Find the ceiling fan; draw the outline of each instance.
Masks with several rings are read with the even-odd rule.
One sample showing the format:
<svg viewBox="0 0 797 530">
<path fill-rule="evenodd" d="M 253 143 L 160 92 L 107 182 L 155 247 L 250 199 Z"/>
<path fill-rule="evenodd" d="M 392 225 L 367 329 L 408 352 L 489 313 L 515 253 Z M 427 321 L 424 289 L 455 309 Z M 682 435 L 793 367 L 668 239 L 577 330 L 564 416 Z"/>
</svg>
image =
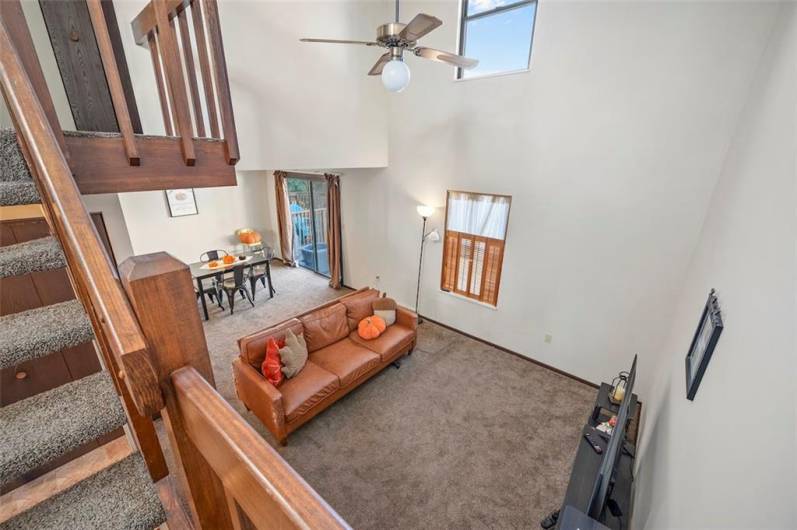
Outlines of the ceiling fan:
<svg viewBox="0 0 797 530">
<path fill-rule="evenodd" d="M 478 65 L 478 60 L 465 57 L 444 51 L 417 45 L 420 38 L 442 25 L 442 21 L 434 16 L 422 13 L 418 14 L 407 24 L 399 22 L 399 0 L 396 0 L 396 13 L 395 22 L 386 23 L 378 27 L 375 41 L 340 40 L 328 39 L 302 38 L 301 42 L 309 42 L 351 44 L 370 46 L 377 46 L 389 49 L 377 61 L 367 75 L 381 75 L 382 81 L 386 89 L 392 92 L 399 92 L 406 88 L 410 81 L 410 71 L 403 59 L 404 52 L 410 52 L 419 57 L 463 68 L 472 68 Z"/>
</svg>

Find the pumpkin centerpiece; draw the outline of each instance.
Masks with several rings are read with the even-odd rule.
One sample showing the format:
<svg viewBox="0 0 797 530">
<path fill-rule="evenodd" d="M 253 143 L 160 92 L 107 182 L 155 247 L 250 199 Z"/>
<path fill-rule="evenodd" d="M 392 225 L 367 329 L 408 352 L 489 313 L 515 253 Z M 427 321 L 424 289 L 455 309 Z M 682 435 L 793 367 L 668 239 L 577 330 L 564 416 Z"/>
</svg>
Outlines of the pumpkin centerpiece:
<svg viewBox="0 0 797 530">
<path fill-rule="evenodd" d="M 250 228 L 244 228 L 236 231 L 236 234 L 240 242 L 247 245 L 254 245 L 262 242 L 262 238 L 261 234 L 254 230 Z"/>
<path fill-rule="evenodd" d="M 358 323 L 358 335 L 365 340 L 371 340 L 380 336 L 386 330 L 386 323 L 381 317 L 373 315 L 365 318 Z"/>
<path fill-rule="evenodd" d="M 235 261 L 235 257 L 231 255 L 227 255 L 223 257 L 223 263 L 228 265 L 234 263 Z"/>
</svg>

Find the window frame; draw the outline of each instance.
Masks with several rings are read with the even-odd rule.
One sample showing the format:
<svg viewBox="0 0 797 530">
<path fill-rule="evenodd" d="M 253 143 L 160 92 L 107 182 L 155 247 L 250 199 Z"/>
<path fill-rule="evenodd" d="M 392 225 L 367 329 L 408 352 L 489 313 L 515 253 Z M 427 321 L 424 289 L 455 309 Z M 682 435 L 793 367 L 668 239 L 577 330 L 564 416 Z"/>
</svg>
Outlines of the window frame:
<svg viewBox="0 0 797 530">
<path fill-rule="evenodd" d="M 506 244 L 509 234 L 509 218 L 511 213 L 512 195 L 450 189 L 446 193 L 446 202 L 444 222 L 443 249 L 441 264 L 441 274 L 440 287 L 441 291 L 496 309 L 498 305 Z M 504 198 L 508 200 L 509 204 L 506 215 L 503 240 L 451 230 L 449 228 L 448 218 L 451 195 L 456 193 L 474 196 L 487 196 Z M 458 276 L 461 252 L 461 242 L 463 238 L 471 240 L 475 244 L 478 240 L 485 243 L 482 267 L 482 274 L 486 276 L 486 263 L 488 258 L 487 254 L 491 245 L 500 247 L 500 251 L 497 257 L 498 264 L 494 282 L 494 295 L 492 300 L 482 300 L 485 286 L 484 277 L 479 287 L 479 295 L 473 295 L 471 282 L 474 267 L 472 258 L 468 273 L 468 292 L 457 289 Z M 454 268 L 453 281 L 454 289 L 446 288 L 448 255 L 446 251 L 450 234 L 454 234 L 457 239 L 456 249 L 453 254 L 455 263 Z M 471 246 L 471 254 L 476 247 Z"/>
<path fill-rule="evenodd" d="M 537 13 L 539 5 L 538 0 L 519 0 L 507 5 L 501 6 L 472 15 L 467 16 L 468 4 L 471 0 L 460 0 L 459 32 L 459 36 L 457 48 L 459 55 L 465 56 L 465 48 L 467 37 L 467 22 L 477 19 L 486 17 L 498 14 L 525 6 L 535 4 L 534 18 L 532 23 L 531 34 L 528 53 L 528 60 L 525 68 L 500 72 L 490 73 L 468 77 L 463 77 L 464 69 L 460 67 L 455 68 L 455 81 L 463 81 L 501 76 L 522 73 L 530 71 L 537 17 Z"/>
</svg>

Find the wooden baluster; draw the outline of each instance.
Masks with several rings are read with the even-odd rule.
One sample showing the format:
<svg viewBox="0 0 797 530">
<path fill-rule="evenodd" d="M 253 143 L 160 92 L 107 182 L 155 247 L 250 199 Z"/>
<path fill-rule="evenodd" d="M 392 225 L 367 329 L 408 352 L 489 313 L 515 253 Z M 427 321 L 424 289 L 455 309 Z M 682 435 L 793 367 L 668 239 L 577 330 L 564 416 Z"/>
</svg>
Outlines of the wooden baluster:
<svg viewBox="0 0 797 530">
<path fill-rule="evenodd" d="M 165 130 L 166 134 L 171 137 L 174 134 L 169 109 L 169 105 L 164 85 L 163 76 L 157 41 L 154 31 L 148 34 L 147 41 L 151 56 L 158 90 Z"/>
<path fill-rule="evenodd" d="M 87 5 L 106 76 L 106 80 L 109 88 L 118 126 L 121 133 L 129 163 L 134 166 L 141 165 L 130 115 L 112 45 L 102 6 L 99 0 L 87 0 Z"/>
<path fill-rule="evenodd" d="M 153 5 L 155 12 L 158 28 L 158 35 L 160 48 L 167 80 L 167 85 L 173 106 L 172 110 L 175 118 L 177 131 L 181 139 L 181 149 L 185 165 L 194 166 L 196 158 L 193 142 L 193 131 L 183 72 L 175 31 L 170 21 L 165 0 L 153 0 Z"/>
<path fill-rule="evenodd" d="M 211 138 L 220 138 L 219 127 L 215 94 L 212 77 L 212 70 L 208 50 L 208 45 L 205 32 L 202 9 L 200 0 L 194 0 L 191 5 L 192 9 L 192 18 L 195 36 L 197 43 L 198 55 L 204 90 L 210 129 Z"/>
<path fill-rule="evenodd" d="M 226 149 L 226 156 L 228 164 L 235 164 L 239 159 L 238 145 L 230 92 L 229 82 L 218 13 L 218 7 L 215 0 L 205 0 L 205 12 L 214 66 L 216 86 L 219 97 L 219 105 L 221 112 L 221 119 Z"/>
<path fill-rule="evenodd" d="M 182 413 L 177 402 L 170 374 L 181 367 L 190 366 L 197 370 L 205 380 L 214 385 L 213 375 L 203 328 L 196 307 L 196 300 L 189 269 L 185 264 L 165 253 L 160 253 L 132 257 L 124 261 L 119 268 L 123 285 L 150 345 L 152 361 L 165 397 L 166 407 L 162 414 L 169 438 L 175 451 L 175 459 L 182 469 L 178 474 L 181 485 L 188 488 L 182 493 L 189 499 L 197 528 L 218 529 L 233 528 L 225 502 L 223 485 L 187 435 Z"/>
<path fill-rule="evenodd" d="M 180 39 L 183 51 L 184 58 L 193 107 L 197 136 L 201 137 L 205 137 L 205 130 L 201 102 L 199 95 L 197 80 L 197 76 L 194 64 L 191 41 L 187 19 L 186 9 L 182 9 L 178 14 L 178 19 L 180 30 Z"/>
</svg>

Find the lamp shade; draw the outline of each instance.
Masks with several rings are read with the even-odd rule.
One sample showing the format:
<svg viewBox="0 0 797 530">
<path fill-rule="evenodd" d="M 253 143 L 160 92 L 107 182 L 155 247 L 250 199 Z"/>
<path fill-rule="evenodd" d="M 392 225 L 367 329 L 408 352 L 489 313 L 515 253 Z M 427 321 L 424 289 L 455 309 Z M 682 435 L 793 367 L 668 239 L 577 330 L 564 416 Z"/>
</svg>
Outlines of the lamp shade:
<svg viewBox="0 0 797 530">
<path fill-rule="evenodd" d="M 433 242 L 437 242 L 441 240 L 441 236 L 436 228 L 430 232 L 426 235 L 425 239 L 428 241 Z"/>
<path fill-rule="evenodd" d="M 417 209 L 418 214 L 422 217 L 427 218 L 433 215 L 435 208 L 430 206 L 422 205 L 418 205 L 416 209 Z"/>
<path fill-rule="evenodd" d="M 381 77 L 384 87 L 391 92 L 400 92 L 408 86 L 411 76 L 409 67 L 400 59 L 392 59 L 383 66 Z"/>
</svg>

